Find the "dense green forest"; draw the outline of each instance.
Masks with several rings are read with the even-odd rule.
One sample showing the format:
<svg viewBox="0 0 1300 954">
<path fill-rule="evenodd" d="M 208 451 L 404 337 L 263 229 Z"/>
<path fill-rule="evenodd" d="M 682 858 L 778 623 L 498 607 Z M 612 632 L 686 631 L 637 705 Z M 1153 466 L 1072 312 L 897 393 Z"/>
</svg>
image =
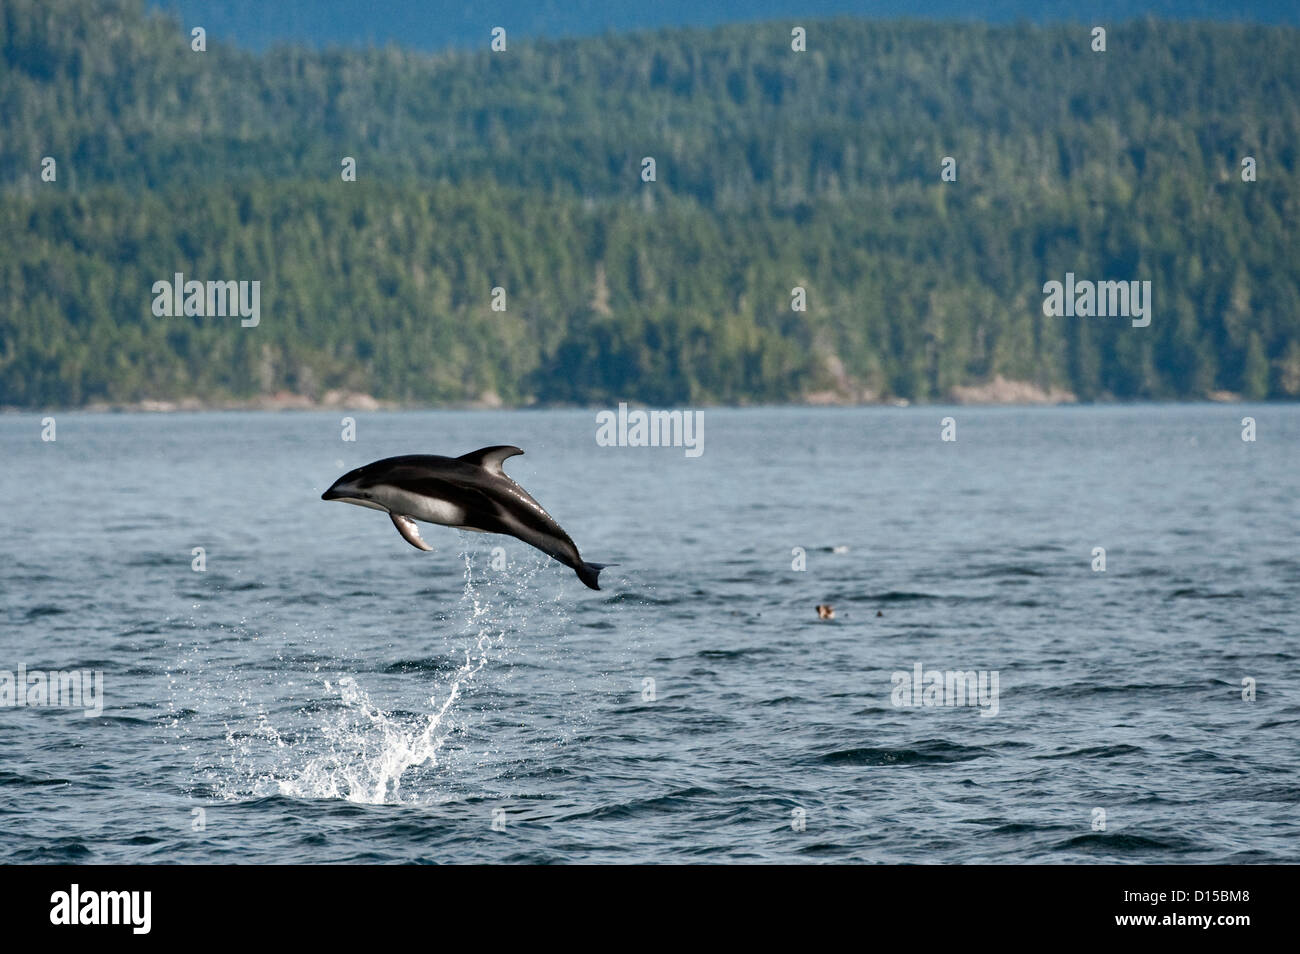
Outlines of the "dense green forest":
<svg viewBox="0 0 1300 954">
<path fill-rule="evenodd" d="M 807 23 L 807 53 L 791 50 L 791 22 L 510 44 L 506 52 L 413 53 L 402 49 L 240 52 L 210 35 L 206 52 L 193 52 L 187 26 L 128 1 L 0 0 L 0 405 L 31 407 L 195 396 L 214 401 L 285 390 L 313 396 L 340 388 L 410 403 L 464 402 L 491 392 L 507 402 L 776 402 L 830 394 L 846 400 L 935 400 L 998 375 L 1095 399 L 1190 399 L 1225 390 L 1251 397 L 1300 397 L 1300 30 L 1282 27 L 1140 21 L 1108 25 L 1105 52 L 1093 52 L 1089 28 L 831 20 Z M 1044 316 L 1043 282 L 1078 277 L 1151 281 L 1152 323 L 1141 329 L 1122 319 Z M 260 281 L 261 323 L 245 329 L 237 318 L 154 316 L 152 285 L 178 272 L 198 280 Z M 940 181 L 943 157 L 956 159 L 957 181 Z M 356 158 L 356 182 L 342 181 L 342 157 Z M 657 181 L 642 181 L 642 157 L 655 157 Z M 807 311 L 791 309 L 793 287 L 806 288 Z M 1257 161 L 1257 181 L 1243 182 L 1241 160 Z M 44 156 L 56 159 L 56 181 L 42 181 Z M 505 311 L 493 310 L 493 288 L 505 289 Z"/>
</svg>

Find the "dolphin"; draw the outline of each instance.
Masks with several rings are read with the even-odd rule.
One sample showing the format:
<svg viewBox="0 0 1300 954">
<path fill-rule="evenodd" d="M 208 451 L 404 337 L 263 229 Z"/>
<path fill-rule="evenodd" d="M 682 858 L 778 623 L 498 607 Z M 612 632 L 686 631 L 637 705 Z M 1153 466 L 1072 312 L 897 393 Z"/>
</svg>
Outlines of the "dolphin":
<svg viewBox="0 0 1300 954">
<path fill-rule="evenodd" d="M 591 589 L 598 590 L 598 574 L 607 564 L 584 562 L 571 538 L 534 498 L 503 471 L 503 460 L 525 452 L 514 446 L 496 444 L 455 458 L 430 455 L 410 455 L 382 459 L 346 473 L 322 494 L 321 500 L 336 500 L 387 512 L 401 536 L 414 547 L 427 551 L 434 549 L 421 538 L 416 519 L 466 530 L 512 535 L 575 570 L 580 580 Z"/>
</svg>

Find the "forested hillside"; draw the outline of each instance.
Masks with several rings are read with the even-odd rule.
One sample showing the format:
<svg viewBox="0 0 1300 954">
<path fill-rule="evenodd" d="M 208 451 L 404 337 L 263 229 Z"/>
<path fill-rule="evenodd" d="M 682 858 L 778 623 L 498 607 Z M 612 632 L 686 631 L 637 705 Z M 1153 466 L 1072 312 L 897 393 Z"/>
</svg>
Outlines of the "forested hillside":
<svg viewBox="0 0 1300 954">
<path fill-rule="evenodd" d="M 937 400 L 998 375 L 1092 398 L 1197 398 L 1219 390 L 1269 398 L 1300 396 L 1300 253 L 1296 175 L 1300 135 L 1300 31 L 1290 28 L 1143 21 L 1111 25 L 1101 54 L 1085 28 L 831 21 L 806 23 L 808 52 L 791 51 L 790 23 L 642 33 L 433 55 L 398 50 L 240 52 L 215 41 L 196 53 L 183 26 L 131 2 L 0 0 L 0 405 L 44 406 L 196 396 L 216 401 L 287 389 L 312 396 L 340 387 L 403 402 L 463 402 L 491 393 L 508 402 L 748 402 L 807 398 Z M 1043 284 L 1070 271 L 1089 279 L 1150 280 L 1152 323 L 1044 316 Z M 261 281 L 261 320 L 154 316 L 152 285 L 177 273 L 196 279 Z M 957 181 L 940 181 L 943 157 L 956 159 Z M 356 158 L 356 182 L 340 178 L 342 157 Z M 791 310 L 793 287 L 806 288 L 807 311 Z M 642 182 L 642 158 L 655 158 L 657 181 Z M 44 156 L 57 160 L 56 181 L 41 181 Z M 1257 161 L 1257 182 L 1241 180 L 1245 156 Z M 505 311 L 492 310 L 494 287 L 505 289 Z"/>
</svg>

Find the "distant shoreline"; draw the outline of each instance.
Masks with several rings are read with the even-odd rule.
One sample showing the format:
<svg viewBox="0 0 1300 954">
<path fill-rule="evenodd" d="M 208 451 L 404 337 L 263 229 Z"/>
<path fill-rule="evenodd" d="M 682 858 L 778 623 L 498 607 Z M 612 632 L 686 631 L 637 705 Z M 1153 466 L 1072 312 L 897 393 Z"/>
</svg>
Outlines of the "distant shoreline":
<svg viewBox="0 0 1300 954">
<path fill-rule="evenodd" d="M 503 403 L 494 393 L 475 400 L 434 404 L 382 400 L 365 393 L 332 391 L 319 398 L 283 391 L 244 399 L 213 400 L 190 397 L 174 400 L 149 399 L 131 402 L 91 402 L 80 405 L 35 407 L 0 406 L 0 414 L 22 414 L 71 411 L 97 413 L 148 414 L 219 412 L 351 411 L 356 412 L 450 410 L 600 409 L 608 404 Z M 949 406 L 1040 407 L 1085 404 L 1095 405 L 1144 404 L 1227 404 L 1250 403 L 1239 392 L 1215 391 L 1193 399 L 1149 400 L 1119 400 L 1109 396 L 1090 401 L 1081 401 L 1073 393 L 1057 389 L 1046 391 L 1028 382 L 1011 381 L 998 377 L 983 385 L 952 387 L 944 400 L 919 402 L 864 393 L 849 395 L 837 392 L 812 392 L 797 400 L 758 405 L 718 404 L 700 403 L 699 407 L 737 408 L 749 406 L 780 407 L 878 407 Z M 632 399 L 632 406 L 649 406 Z"/>
</svg>

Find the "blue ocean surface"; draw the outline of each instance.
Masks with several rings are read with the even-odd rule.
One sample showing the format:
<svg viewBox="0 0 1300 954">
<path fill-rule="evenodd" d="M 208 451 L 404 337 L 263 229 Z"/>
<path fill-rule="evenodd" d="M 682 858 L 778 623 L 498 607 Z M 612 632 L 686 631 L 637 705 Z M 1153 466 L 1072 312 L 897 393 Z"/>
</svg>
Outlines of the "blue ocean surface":
<svg viewBox="0 0 1300 954">
<path fill-rule="evenodd" d="M 42 440 L 42 414 L 0 415 L 0 702 L 9 701 L 0 710 L 0 859 L 9 862 L 764 862 L 995 863 L 1295 862 L 1300 860 L 1300 616 L 1300 407 L 1289 404 L 1039 408 L 703 409 L 703 454 L 676 447 L 599 446 L 594 410 L 358 413 L 351 443 L 338 413 L 55 414 L 55 441 Z M 407 452 L 454 455 L 502 442 L 525 448 L 505 466 L 573 536 L 586 560 L 613 564 L 594 593 L 566 568 L 514 539 L 424 526 L 432 554 L 410 548 L 383 514 L 318 499 L 344 470 Z M 103 712 L 53 704 L 15 682 L 24 673 L 100 673 Z M 977 673 L 988 694 L 962 699 L 905 688 L 920 673 Z M 1256 440 L 1243 441 L 1243 417 L 1255 420 Z M 957 440 L 940 439 L 950 415 Z"/>
</svg>

